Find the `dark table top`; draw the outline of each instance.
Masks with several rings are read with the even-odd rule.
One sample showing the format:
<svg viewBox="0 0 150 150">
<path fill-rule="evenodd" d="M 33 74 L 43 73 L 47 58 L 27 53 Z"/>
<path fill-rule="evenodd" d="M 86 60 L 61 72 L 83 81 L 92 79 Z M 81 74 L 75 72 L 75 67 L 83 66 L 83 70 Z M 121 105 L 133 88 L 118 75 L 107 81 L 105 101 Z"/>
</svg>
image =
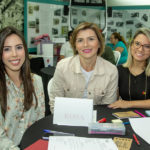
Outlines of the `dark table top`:
<svg viewBox="0 0 150 150">
<path fill-rule="evenodd" d="M 133 140 L 133 134 L 134 132 L 131 126 L 130 125 L 125 125 L 126 129 L 126 134 L 124 135 L 102 135 L 104 134 L 94 135 L 88 134 L 88 128 L 86 127 L 79 127 L 54 125 L 53 122 L 53 115 L 50 115 L 36 122 L 31 126 L 27 129 L 22 138 L 20 146 L 23 149 L 27 147 L 39 139 L 41 139 L 44 133 L 43 134 L 43 129 L 48 129 L 53 130 L 70 133 L 74 133 L 76 135 L 74 136 L 86 137 L 105 138 L 121 137 L 124 138 L 132 138 Z M 111 122 L 112 119 L 118 119 L 112 115 L 112 113 L 121 111 L 125 111 L 134 110 L 132 109 L 123 109 L 125 110 L 119 109 L 115 109 L 115 110 L 107 108 L 107 105 L 103 105 L 99 106 L 96 106 L 93 108 L 97 110 L 97 120 L 99 120 L 104 117 L 106 118 L 108 123 Z M 131 146 L 131 150 L 148 150 L 150 149 L 150 145 L 137 135 L 138 140 L 139 140 L 141 145 L 139 146 L 136 144 L 134 140 L 133 141 Z M 146 110 L 142 109 L 138 109 L 141 113 L 145 114 L 144 111 Z M 123 119 L 124 122 L 128 121 L 128 119 Z"/>
</svg>

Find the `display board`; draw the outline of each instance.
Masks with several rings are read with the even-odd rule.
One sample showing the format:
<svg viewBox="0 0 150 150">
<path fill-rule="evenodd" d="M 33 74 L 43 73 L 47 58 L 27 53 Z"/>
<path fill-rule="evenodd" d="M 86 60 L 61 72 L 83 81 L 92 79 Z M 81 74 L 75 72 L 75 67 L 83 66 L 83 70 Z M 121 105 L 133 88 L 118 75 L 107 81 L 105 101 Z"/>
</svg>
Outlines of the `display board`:
<svg viewBox="0 0 150 150">
<path fill-rule="evenodd" d="M 105 21 L 105 8 L 100 6 L 79 6 L 71 5 L 67 2 L 60 2 L 52 0 L 25 0 L 24 7 L 24 26 L 25 36 L 29 50 L 29 52 L 36 52 L 36 45 L 33 44 L 33 40 L 35 37 L 45 33 L 49 34 L 51 40 L 54 38 L 60 38 L 64 37 L 67 38 L 67 34 L 70 29 L 76 27 L 80 23 L 86 21 L 95 22 L 102 30 L 106 26 Z M 125 39 L 127 43 L 130 41 L 133 35 L 138 28 L 143 27 L 149 27 L 150 15 L 150 6 L 126 6 L 124 7 L 112 7 L 108 9 L 107 28 L 107 33 L 106 42 L 109 43 L 110 35 L 114 32 L 119 32 Z"/>
<path fill-rule="evenodd" d="M 75 28 L 78 24 L 85 21 L 90 20 L 95 23 L 101 28 L 102 27 L 104 22 L 100 20 L 104 15 L 102 14 L 101 9 L 100 7 L 85 7 L 73 6 L 69 6 L 69 3 L 42 0 L 35 0 L 37 1 L 31 0 L 33 1 L 26 0 L 25 7 L 25 36 L 27 40 L 27 44 L 29 49 L 29 52 L 33 52 L 36 51 L 36 45 L 34 45 L 34 41 L 33 39 L 38 36 L 45 33 L 49 34 L 51 40 L 54 38 L 67 38 L 68 32 L 71 28 Z"/>
<path fill-rule="evenodd" d="M 107 38 L 107 42 L 109 42 L 110 35 L 114 32 L 119 32 L 125 39 L 127 43 L 129 43 L 133 35 L 138 28 L 145 27 L 150 28 L 149 24 L 150 20 L 150 6 L 144 7 L 116 7 L 112 8 L 112 12 L 110 17 L 107 18 L 107 31 L 108 35 Z"/>
<path fill-rule="evenodd" d="M 27 40 L 27 44 L 29 49 L 29 52 L 33 52 L 36 51 L 36 45 L 34 45 L 34 41 L 33 39 L 38 36 L 47 33 L 50 37 L 50 39 L 58 37 L 63 37 L 67 36 L 68 30 L 68 22 L 66 18 L 65 18 L 63 14 L 63 10 L 65 3 L 59 3 L 55 4 L 51 3 L 47 0 L 47 1 L 42 0 L 30 1 L 26 0 L 25 6 L 26 4 L 25 11 L 25 36 Z"/>
</svg>

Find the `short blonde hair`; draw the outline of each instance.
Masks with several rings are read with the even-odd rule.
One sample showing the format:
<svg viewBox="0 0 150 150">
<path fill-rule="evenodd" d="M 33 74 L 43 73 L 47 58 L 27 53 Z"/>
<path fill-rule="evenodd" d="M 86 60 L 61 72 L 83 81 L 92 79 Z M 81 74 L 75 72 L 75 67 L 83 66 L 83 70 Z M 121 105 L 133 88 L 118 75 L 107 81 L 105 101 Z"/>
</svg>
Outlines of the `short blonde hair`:
<svg viewBox="0 0 150 150">
<path fill-rule="evenodd" d="M 82 30 L 90 29 L 94 31 L 98 39 L 100 46 L 100 48 L 98 50 L 97 55 L 101 56 L 104 51 L 104 45 L 105 47 L 104 43 L 104 39 L 100 30 L 100 29 L 96 24 L 87 22 L 82 22 L 84 23 L 79 24 L 74 30 L 72 34 L 72 38 L 70 42 L 74 52 L 74 55 L 77 55 L 78 53 L 78 51 L 76 49 L 76 42 L 77 34 Z"/>
<path fill-rule="evenodd" d="M 136 37 L 140 34 L 141 34 L 145 35 L 148 39 L 150 42 L 150 29 L 148 28 L 141 28 L 137 30 L 130 43 L 128 51 L 128 57 L 127 61 L 123 66 L 128 68 L 132 66 L 133 62 L 133 58 L 131 54 L 131 47 Z M 150 76 L 150 56 L 147 60 L 145 72 L 147 76 Z"/>
</svg>

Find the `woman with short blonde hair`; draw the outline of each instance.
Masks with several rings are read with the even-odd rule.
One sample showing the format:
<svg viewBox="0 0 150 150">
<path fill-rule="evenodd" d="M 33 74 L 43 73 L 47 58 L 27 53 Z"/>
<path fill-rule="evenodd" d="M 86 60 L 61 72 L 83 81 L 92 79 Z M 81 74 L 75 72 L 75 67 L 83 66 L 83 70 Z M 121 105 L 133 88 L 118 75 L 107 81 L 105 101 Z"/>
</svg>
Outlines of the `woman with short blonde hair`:
<svg viewBox="0 0 150 150">
<path fill-rule="evenodd" d="M 61 60 L 57 65 L 53 79 L 52 86 L 49 92 L 50 98 L 50 106 L 52 113 L 54 106 L 54 102 L 55 97 L 61 97 L 82 98 L 93 99 L 94 105 L 109 104 L 117 100 L 117 95 L 118 74 L 116 66 L 105 60 L 101 56 L 104 50 L 104 40 L 98 26 L 96 24 L 87 22 L 83 22 L 77 26 L 77 28 L 73 31 L 71 43 L 74 51 L 74 56 L 67 58 Z"/>
</svg>

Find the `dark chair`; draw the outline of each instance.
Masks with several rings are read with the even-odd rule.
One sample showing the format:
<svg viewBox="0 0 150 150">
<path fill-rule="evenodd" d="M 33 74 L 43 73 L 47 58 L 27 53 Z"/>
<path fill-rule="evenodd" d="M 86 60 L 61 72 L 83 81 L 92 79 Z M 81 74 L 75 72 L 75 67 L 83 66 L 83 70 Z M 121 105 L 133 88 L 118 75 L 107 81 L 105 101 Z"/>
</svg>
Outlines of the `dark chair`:
<svg viewBox="0 0 150 150">
<path fill-rule="evenodd" d="M 47 89 L 49 80 L 53 77 L 55 71 L 55 67 L 51 66 L 43 68 L 39 71 L 41 71 L 43 84 L 45 96 L 45 109 L 46 107 L 45 116 L 46 116 L 52 113 L 50 111 L 49 101 L 48 90 Z"/>
<path fill-rule="evenodd" d="M 44 61 L 42 57 L 37 57 L 39 58 L 31 58 L 30 60 L 30 64 L 31 72 L 39 75 L 42 76 L 42 74 L 40 70 L 43 68 L 44 68 Z"/>
</svg>

